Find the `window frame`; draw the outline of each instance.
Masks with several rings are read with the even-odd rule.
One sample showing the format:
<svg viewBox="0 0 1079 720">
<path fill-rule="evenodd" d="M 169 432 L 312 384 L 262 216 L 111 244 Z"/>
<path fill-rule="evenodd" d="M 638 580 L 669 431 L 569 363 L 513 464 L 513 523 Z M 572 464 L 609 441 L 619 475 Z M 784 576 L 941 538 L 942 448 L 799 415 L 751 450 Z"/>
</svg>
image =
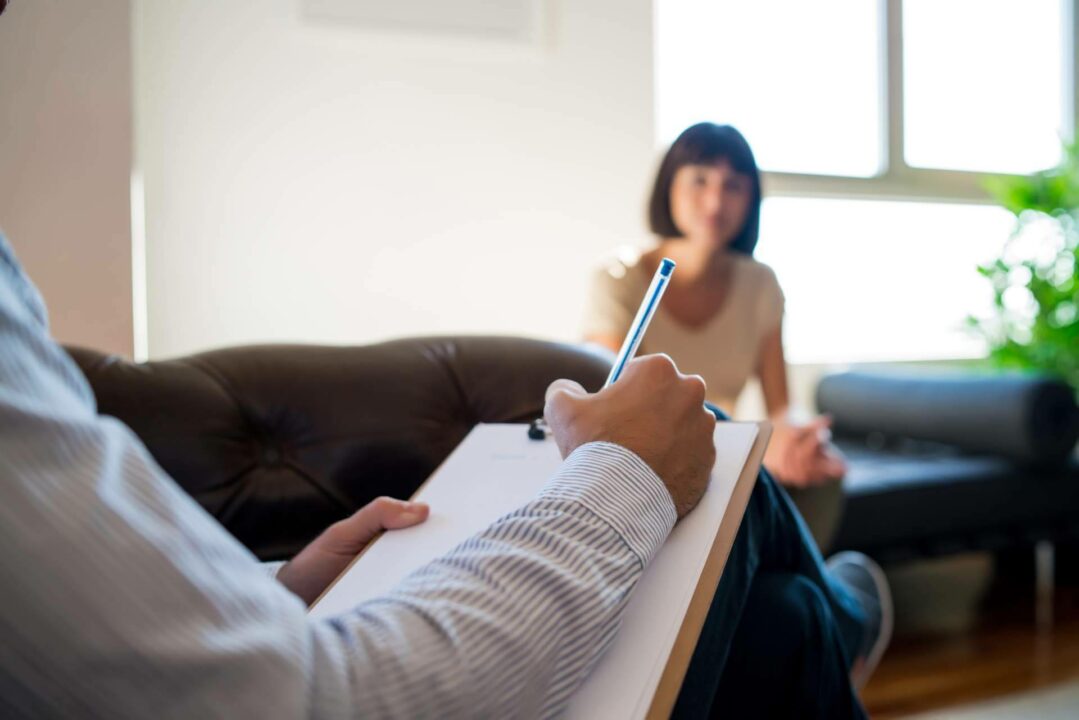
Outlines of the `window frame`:
<svg viewBox="0 0 1079 720">
<path fill-rule="evenodd" d="M 868 178 L 781 172 L 763 172 L 766 195 L 774 197 L 805 197 L 986 204 L 994 203 L 980 184 L 987 173 L 912 167 L 906 163 L 905 154 L 903 51 L 903 0 L 877 0 L 880 7 L 881 81 L 880 113 L 883 167 L 877 175 Z M 1079 0 L 1059 0 L 1062 7 L 1063 61 L 1064 131 L 1070 141 L 1079 123 L 1079 12 Z"/>
</svg>

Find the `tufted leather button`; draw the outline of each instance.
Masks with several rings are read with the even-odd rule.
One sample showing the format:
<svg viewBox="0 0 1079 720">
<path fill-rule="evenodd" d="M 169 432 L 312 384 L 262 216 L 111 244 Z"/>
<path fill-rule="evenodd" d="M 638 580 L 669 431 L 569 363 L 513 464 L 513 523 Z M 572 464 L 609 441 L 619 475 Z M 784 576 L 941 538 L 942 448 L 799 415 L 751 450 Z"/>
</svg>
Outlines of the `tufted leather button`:
<svg viewBox="0 0 1079 720">
<path fill-rule="evenodd" d="M 265 466 L 274 466 L 280 464 L 282 460 L 282 453 L 277 447 L 271 446 L 267 446 L 262 449 L 261 458 L 261 464 Z"/>
</svg>

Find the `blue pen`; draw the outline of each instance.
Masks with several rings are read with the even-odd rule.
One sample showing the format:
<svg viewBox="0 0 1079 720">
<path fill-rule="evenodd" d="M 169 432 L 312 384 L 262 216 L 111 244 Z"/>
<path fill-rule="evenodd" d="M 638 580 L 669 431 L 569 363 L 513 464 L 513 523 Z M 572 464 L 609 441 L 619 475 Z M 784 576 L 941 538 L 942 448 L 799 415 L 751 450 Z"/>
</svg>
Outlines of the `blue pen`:
<svg viewBox="0 0 1079 720">
<path fill-rule="evenodd" d="M 676 265 L 674 261 L 668 258 L 663 258 L 653 278 L 635 318 L 619 352 L 604 387 L 609 386 L 619 378 L 624 370 L 626 364 L 633 358 L 641 343 L 650 322 L 669 283 L 670 278 Z"/>
<path fill-rule="evenodd" d="M 647 330 L 649 324 L 668 285 L 676 263 L 668 258 L 663 258 L 655 274 L 612 368 L 604 387 L 609 386 L 620 377 L 626 365 L 635 355 Z M 705 407 L 719 420 L 728 420 L 726 414 L 711 402 L 705 401 Z"/>
<path fill-rule="evenodd" d="M 663 258 L 653 278 L 635 318 L 619 352 L 604 386 L 609 386 L 620 377 L 626 365 L 634 356 L 640 345 L 649 324 L 669 283 L 670 277 L 676 265 L 674 261 L 668 258 Z M 545 439 L 548 430 L 547 425 L 542 417 L 529 424 L 528 437 L 537 440 Z M 716 416 L 717 420 L 727 420 L 726 415 L 714 405 L 706 401 L 704 406 Z"/>
</svg>

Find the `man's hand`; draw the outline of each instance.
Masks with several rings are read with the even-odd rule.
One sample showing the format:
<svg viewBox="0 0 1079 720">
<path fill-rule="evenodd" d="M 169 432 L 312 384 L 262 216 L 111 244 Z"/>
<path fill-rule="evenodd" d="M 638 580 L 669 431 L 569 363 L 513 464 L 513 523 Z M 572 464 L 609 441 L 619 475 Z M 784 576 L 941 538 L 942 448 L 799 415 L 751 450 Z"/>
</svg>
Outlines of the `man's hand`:
<svg viewBox="0 0 1079 720">
<path fill-rule="evenodd" d="M 594 441 L 606 441 L 620 445 L 634 452 L 651 467 L 668 488 L 679 519 L 693 509 L 705 491 L 715 459 L 713 436 L 716 418 L 704 408 L 705 384 L 699 376 L 687 376 L 679 373 L 672 360 L 664 354 L 639 357 L 628 364 L 617 382 L 591 396 L 578 384 L 568 380 L 557 380 L 548 388 L 544 415 L 564 458 L 580 445 Z"/>
<path fill-rule="evenodd" d="M 403 501 L 387 497 L 379 497 L 349 517 L 332 525 L 279 570 L 277 577 L 279 581 L 308 604 L 312 603 L 345 568 L 360 551 L 383 530 L 401 529 L 421 523 L 428 517 L 429 507 L 424 503 Z"/>
</svg>

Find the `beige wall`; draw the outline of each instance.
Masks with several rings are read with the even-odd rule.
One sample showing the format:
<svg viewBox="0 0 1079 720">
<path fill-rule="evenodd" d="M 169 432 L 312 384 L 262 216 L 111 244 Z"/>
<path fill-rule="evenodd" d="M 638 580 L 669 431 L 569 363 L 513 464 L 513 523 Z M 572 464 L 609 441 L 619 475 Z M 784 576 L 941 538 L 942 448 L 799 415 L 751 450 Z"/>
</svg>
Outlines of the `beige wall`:
<svg viewBox="0 0 1079 720">
<path fill-rule="evenodd" d="M 130 355 L 132 351 L 132 300 L 129 186 L 132 140 L 129 0 L 96 0 L 92 3 L 55 0 L 24 0 L 11 3 L 0 22 L 0 224 L 49 305 L 53 335 L 60 340 Z"/>
<path fill-rule="evenodd" d="M 378 29 L 305 20 L 298 0 L 137 1 L 137 150 L 146 190 L 149 350 L 152 358 L 243 342 L 290 341 L 361 343 L 389 337 L 430 333 L 485 332 L 574 339 L 578 334 L 589 269 L 613 245 L 642 237 L 645 187 L 656 161 L 652 125 L 652 12 L 650 0 L 543 0 L 547 34 L 535 44 L 469 38 L 460 34 Z"/>
</svg>

